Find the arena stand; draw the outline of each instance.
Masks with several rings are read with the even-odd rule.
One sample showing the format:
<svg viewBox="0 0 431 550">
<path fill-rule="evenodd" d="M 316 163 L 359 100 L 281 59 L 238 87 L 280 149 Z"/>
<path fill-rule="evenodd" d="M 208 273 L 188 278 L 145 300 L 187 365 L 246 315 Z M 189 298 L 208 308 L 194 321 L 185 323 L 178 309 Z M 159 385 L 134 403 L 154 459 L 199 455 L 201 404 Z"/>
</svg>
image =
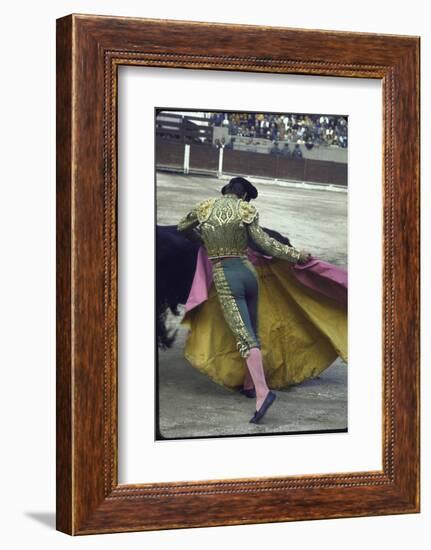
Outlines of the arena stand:
<svg viewBox="0 0 431 550">
<path fill-rule="evenodd" d="M 322 115 L 263 115 L 242 113 L 195 113 L 160 111 L 156 117 L 156 166 L 158 170 L 169 170 L 187 173 L 200 173 L 220 176 L 236 174 L 281 180 L 341 186 L 347 186 L 347 118 Z"/>
</svg>

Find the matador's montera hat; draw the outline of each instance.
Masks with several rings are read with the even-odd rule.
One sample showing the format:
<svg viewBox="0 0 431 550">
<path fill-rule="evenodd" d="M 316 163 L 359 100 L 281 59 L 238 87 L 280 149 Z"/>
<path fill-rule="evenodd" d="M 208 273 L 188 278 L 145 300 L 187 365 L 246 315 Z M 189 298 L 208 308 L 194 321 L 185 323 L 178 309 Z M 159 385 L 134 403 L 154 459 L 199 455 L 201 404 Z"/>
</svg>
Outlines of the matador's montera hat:
<svg viewBox="0 0 431 550">
<path fill-rule="evenodd" d="M 257 198 L 258 194 L 257 188 L 250 182 L 246 179 L 242 177 L 234 177 L 223 187 L 221 191 L 224 196 L 227 193 L 234 193 L 240 196 L 245 192 L 247 194 L 246 201 Z"/>
</svg>

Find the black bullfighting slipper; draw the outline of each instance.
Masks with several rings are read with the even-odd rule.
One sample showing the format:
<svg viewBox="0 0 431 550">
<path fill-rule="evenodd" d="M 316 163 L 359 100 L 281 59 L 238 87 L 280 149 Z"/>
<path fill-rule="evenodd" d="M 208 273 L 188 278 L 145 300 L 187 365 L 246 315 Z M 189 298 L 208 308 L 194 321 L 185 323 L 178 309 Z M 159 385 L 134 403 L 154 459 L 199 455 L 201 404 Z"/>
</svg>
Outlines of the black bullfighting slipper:
<svg viewBox="0 0 431 550">
<path fill-rule="evenodd" d="M 257 424 L 263 417 L 271 405 L 272 405 L 276 398 L 276 394 L 271 391 L 269 391 L 269 392 L 261 406 L 258 411 L 257 410 L 252 418 L 251 417 L 250 423 L 254 423 Z"/>
<path fill-rule="evenodd" d="M 242 394 L 248 398 L 254 398 L 256 397 L 256 393 L 254 388 L 244 389 L 246 388 L 242 388 L 238 391 Z"/>
</svg>

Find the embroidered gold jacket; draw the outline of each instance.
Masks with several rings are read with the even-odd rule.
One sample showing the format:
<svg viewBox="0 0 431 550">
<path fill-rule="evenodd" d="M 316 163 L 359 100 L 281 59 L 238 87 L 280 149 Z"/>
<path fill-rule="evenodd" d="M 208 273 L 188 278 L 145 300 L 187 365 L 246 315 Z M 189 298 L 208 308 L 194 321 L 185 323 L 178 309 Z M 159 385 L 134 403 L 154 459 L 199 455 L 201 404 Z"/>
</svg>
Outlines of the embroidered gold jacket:
<svg viewBox="0 0 431 550">
<path fill-rule="evenodd" d="M 180 231 L 184 231 L 190 234 L 197 230 L 210 258 L 225 256 L 245 256 L 249 238 L 260 247 L 263 251 L 269 255 L 285 259 L 293 263 L 297 263 L 301 253 L 293 247 L 283 244 L 266 234 L 260 226 L 258 212 L 255 206 L 231 194 L 227 194 L 222 197 L 208 199 L 195 206 L 180 222 L 176 228 Z"/>
</svg>

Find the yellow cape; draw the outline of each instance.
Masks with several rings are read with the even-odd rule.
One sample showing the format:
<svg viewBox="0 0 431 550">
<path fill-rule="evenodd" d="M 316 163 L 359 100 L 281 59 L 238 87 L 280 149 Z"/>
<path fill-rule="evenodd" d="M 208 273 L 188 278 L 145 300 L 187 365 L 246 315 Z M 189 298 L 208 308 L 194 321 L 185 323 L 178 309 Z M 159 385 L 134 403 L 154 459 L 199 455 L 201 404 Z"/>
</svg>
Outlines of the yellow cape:
<svg viewBox="0 0 431 550">
<path fill-rule="evenodd" d="M 289 265 L 283 260 L 272 259 L 255 265 L 259 278 L 259 286 L 258 327 L 262 348 L 264 367 L 268 384 L 272 389 L 281 389 L 318 375 L 333 363 L 338 355 L 347 363 L 347 310 L 334 301 L 299 283 L 291 273 Z M 186 313 L 181 323 L 190 329 L 184 349 L 185 356 L 192 366 L 208 376 L 217 383 L 231 389 L 242 385 L 246 370 L 245 360 L 237 352 L 234 338 L 224 319 L 215 289 L 213 284 L 209 292 L 208 300 Z"/>
</svg>

